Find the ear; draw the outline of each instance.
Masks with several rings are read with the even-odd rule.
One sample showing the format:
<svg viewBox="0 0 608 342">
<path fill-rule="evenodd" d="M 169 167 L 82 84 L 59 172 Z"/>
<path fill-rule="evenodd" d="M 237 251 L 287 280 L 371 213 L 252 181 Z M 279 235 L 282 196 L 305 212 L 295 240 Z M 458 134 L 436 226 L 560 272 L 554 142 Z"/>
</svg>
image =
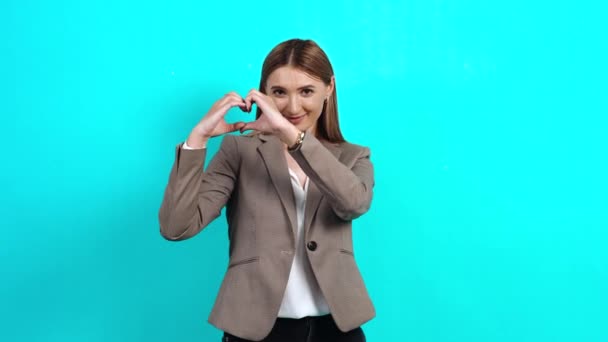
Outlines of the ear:
<svg viewBox="0 0 608 342">
<path fill-rule="evenodd" d="M 326 88 L 326 92 L 327 96 L 325 97 L 330 97 L 333 93 L 335 89 L 335 76 L 332 76 L 330 82 L 330 83 Z"/>
</svg>

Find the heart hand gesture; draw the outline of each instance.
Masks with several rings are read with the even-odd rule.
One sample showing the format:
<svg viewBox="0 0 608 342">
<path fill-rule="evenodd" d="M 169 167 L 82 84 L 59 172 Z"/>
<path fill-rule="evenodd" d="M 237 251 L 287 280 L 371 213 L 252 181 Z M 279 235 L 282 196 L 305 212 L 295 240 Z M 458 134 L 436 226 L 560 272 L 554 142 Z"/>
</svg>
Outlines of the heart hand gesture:
<svg viewBox="0 0 608 342">
<path fill-rule="evenodd" d="M 209 111 L 193 129 L 187 141 L 188 146 L 195 148 L 204 148 L 209 138 L 224 134 L 238 130 L 242 133 L 247 130 L 253 130 L 265 133 L 276 134 L 283 142 L 289 146 L 296 140 L 299 130 L 279 112 L 274 102 L 270 97 L 253 88 L 244 99 L 234 92 L 228 93 L 214 104 Z M 245 112 L 251 112 L 254 102 L 262 112 L 261 116 L 257 120 L 245 123 L 241 121 L 230 123 L 225 122 L 225 115 L 232 107 L 238 107 Z"/>
<path fill-rule="evenodd" d="M 233 123 L 227 123 L 225 120 L 226 113 L 233 107 L 237 107 L 246 112 L 251 111 L 251 104 L 247 105 L 244 99 L 234 92 L 230 92 L 214 103 L 209 111 L 193 129 L 187 141 L 188 145 L 197 148 L 204 148 L 209 138 L 242 129 L 245 123 L 241 121 Z"/>
<path fill-rule="evenodd" d="M 253 130 L 265 133 L 276 134 L 292 124 L 288 120 L 284 118 L 277 108 L 273 100 L 267 95 L 255 89 L 251 89 L 247 96 L 245 98 L 246 107 L 250 109 L 253 103 L 255 103 L 261 111 L 262 113 L 258 119 L 254 121 L 245 123 L 240 129 L 241 133 L 247 130 Z"/>
</svg>

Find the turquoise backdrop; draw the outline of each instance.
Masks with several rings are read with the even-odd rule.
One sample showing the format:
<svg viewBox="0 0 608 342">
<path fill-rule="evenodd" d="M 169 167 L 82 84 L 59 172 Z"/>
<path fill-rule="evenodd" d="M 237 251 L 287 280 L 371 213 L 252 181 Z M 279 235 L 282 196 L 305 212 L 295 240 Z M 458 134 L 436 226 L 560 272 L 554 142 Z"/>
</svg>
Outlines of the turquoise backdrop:
<svg viewBox="0 0 608 342">
<path fill-rule="evenodd" d="M 242 94 L 258 84 L 262 60 L 274 45 L 292 37 L 313 38 L 326 50 L 335 68 L 342 126 L 347 140 L 371 147 L 377 182 L 371 211 L 354 223 L 356 257 L 377 310 L 377 317 L 363 326 L 369 341 L 464 342 L 608 342 L 608 204 L 607 5 L 601 1 L 501 1 L 457 0 L 256 2 L 7 0 L 0 2 L 0 140 L 2 163 L 0 170 L 0 341 L 88 342 L 220 341 L 221 332 L 205 323 L 227 264 L 226 221 L 219 219 L 193 239 L 177 243 L 165 241 L 160 235 L 157 214 L 174 156 L 174 150 L 216 99 L 232 89 Z M 231 120 L 245 116 L 237 110 L 229 112 Z M 221 139 L 213 139 L 209 148 L 214 153 Z"/>
</svg>

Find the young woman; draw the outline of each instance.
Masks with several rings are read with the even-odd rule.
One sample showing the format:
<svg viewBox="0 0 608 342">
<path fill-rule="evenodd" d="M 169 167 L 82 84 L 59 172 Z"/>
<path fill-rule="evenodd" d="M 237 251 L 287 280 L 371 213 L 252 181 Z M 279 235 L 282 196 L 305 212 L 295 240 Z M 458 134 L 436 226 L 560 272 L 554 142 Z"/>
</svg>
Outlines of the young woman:
<svg viewBox="0 0 608 342">
<path fill-rule="evenodd" d="M 161 235 L 169 240 L 177 241 L 193 237 L 218 216 L 225 205 L 230 239 L 229 264 L 209 319 L 210 323 L 224 331 L 223 341 L 309 342 L 320 341 L 366 341 L 361 325 L 375 316 L 375 311 L 355 261 L 352 240 L 352 220 L 367 212 L 370 206 L 374 181 L 369 148 L 345 142 L 339 128 L 335 79 L 331 64 L 322 49 L 311 40 L 292 39 L 281 43 L 272 50 L 264 61 L 259 90 L 253 88 L 244 98 L 232 92 L 219 99 L 193 129 L 186 142 L 176 147 L 175 159 L 159 213 Z M 225 113 L 234 106 L 250 113 L 253 104 L 257 105 L 256 121 L 228 123 L 224 120 Z M 207 141 L 212 137 L 224 135 L 220 148 L 204 172 Z M 253 130 L 252 134 L 236 136 L 226 132 Z"/>
</svg>

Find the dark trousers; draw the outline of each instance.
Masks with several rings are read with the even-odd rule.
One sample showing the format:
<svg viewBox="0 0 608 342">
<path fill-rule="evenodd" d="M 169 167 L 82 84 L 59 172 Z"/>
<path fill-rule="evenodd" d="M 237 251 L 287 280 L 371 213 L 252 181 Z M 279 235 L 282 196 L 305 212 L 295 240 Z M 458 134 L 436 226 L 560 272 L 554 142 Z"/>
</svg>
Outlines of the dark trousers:
<svg viewBox="0 0 608 342">
<path fill-rule="evenodd" d="M 323 315 L 325 316 L 308 317 L 304 317 L 300 319 L 280 318 L 277 319 L 269 335 L 260 342 L 366 342 L 364 333 L 361 327 L 345 332 L 340 331 L 336 325 L 331 315 Z M 253 341 L 240 338 L 224 332 L 222 342 L 253 342 Z"/>
</svg>

